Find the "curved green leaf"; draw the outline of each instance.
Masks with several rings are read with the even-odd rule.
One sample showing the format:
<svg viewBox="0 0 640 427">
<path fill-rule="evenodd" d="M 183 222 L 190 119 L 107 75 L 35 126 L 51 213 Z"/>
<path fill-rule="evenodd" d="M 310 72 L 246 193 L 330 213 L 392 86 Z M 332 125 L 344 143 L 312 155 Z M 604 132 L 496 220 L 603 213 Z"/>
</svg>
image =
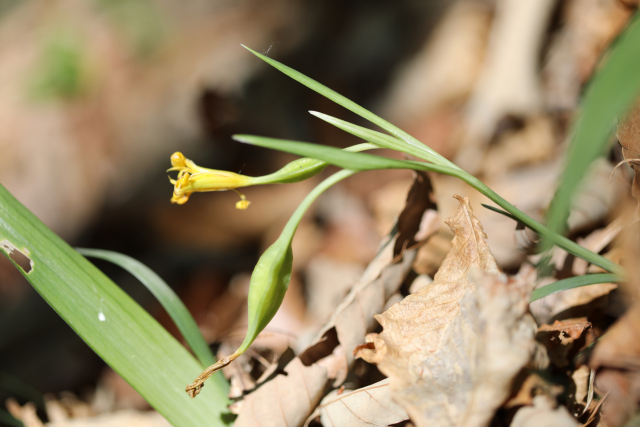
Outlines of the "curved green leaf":
<svg viewBox="0 0 640 427">
<path fill-rule="evenodd" d="M 85 258 L 63 241 L 11 195 L 4 187 L 0 186 L 0 249 L 10 259 L 39 293 L 95 352 L 128 382 L 159 412 L 175 426 L 224 425 L 222 417 L 226 412 L 228 386 L 222 377 L 217 377 L 203 393 L 203 399 L 190 400 L 183 388 L 203 368 L 190 353 L 141 307 Z M 32 269 L 27 272 L 11 258 L 18 251 L 29 257 Z"/>
<path fill-rule="evenodd" d="M 343 96 L 314 80 L 283 64 L 242 45 L 248 50 L 255 55 L 275 68 L 297 81 L 320 94 L 377 125 L 394 135 L 408 145 L 420 150 L 424 155 L 439 159 L 437 163 L 456 167 L 453 163 L 448 160 L 432 149 L 399 128 Z"/>
<path fill-rule="evenodd" d="M 532 293 L 530 301 L 532 302 L 558 292 L 564 291 L 575 288 L 585 286 L 604 283 L 618 282 L 621 281 L 620 276 L 606 273 L 600 273 L 596 274 L 590 274 L 563 279 L 534 290 Z"/>
<path fill-rule="evenodd" d="M 553 232 L 518 209 L 488 187 L 478 179 L 460 169 L 429 163 L 393 159 L 362 153 L 352 153 L 330 147 L 313 144 L 247 135 L 233 135 L 235 140 L 260 146 L 284 151 L 303 156 L 313 157 L 344 168 L 358 171 L 363 170 L 390 169 L 410 169 L 431 171 L 457 177 L 479 191 L 527 226 L 553 243 L 573 254 L 582 258 L 609 271 L 621 274 L 625 273 L 620 266 L 605 258 L 592 252 L 557 233 Z"/>
<path fill-rule="evenodd" d="M 178 328 L 187 343 L 201 363 L 206 366 L 215 363 L 215 358 L 195 321 L 184 304 L 166 282 L 152 270 L 138 260 L 121 253 L 105 250 L 81 248 L 75 248 L 79 253 L 86 257 L 92 257 L 111 262 L 123 268 L 137 278 L 156 298 L 167 312 Z"/>
</svg>

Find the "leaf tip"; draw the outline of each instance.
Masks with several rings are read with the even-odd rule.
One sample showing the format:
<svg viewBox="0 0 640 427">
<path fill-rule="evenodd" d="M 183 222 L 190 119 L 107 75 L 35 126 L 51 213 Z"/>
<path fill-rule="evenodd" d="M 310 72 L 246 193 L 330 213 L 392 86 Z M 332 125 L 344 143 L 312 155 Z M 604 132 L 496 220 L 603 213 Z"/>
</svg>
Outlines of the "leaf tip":
<svg viewBox="0 0 640 427">
<path fill-rule="evenodd" d="M 247 135 L 239 134 L 235 134 L 237 135 L 232 135 L 232 139 L 238 142 L 247 144 L 251 144 L 251 142 L 248 137 Z"/>
</svg>

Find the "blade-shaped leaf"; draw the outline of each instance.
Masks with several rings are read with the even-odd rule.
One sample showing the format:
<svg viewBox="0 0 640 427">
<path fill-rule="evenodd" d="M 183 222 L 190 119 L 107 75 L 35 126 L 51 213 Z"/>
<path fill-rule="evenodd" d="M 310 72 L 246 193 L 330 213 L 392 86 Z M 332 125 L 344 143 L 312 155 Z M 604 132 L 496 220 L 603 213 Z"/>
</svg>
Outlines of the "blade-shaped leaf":
<svg viewBox="0 0 640 427">
<path fill-rule="evenodd" d="M 247 135 L 233 135 L 237 141 L 280 150 L 303 156 L 313 157 L 344 168 L 358 171 L 382 169 L 404 169 L 423 170 L 445 174 L 457 177 L 479 191 L 518 220 L 548 240 L 571 253 L 584 259 L 608 271 L 620 274 L 624 273 L 623 269 L 618 265 L 607 259 L 584 248 L 561 235 L 553 232 L 518 209 L 488 187 L 478 179 L 460 169 L 435 164 L 411 161 L 398 160 L 362 153 L 350 153 L 334 148 L 313 144 Z"/>
<path fill-rule="evenodd" d="M 622 277 L 613 274 L 603 273 L 598 273 L 596 274 L 590 274 L 563 279 L 534 290 L 531 296 L 531 302 L 538 300 L 552 294 L 563 291 L 579 287 L 603 283 L 620 282 Z"/>
<path fill-rule="evenodd" d="M 111 262 L 123 268 L 137 278 L 156 298 L 167 312 L 178 328 L 189 346 L 200 361 L 205 366 L 215 363 L 215 359 L 207 343 L 193 318 L 186 307 L 175 293 L 164 280 L 148 267 L 139 261 L 124 254 L 106 250 L 80 248 L 76 248 L 78 252 L 86 257 L 93 257 Z"/>
<path fill-rule="evenodd" d="M 190 400 L 184 391 L 184 386 L 203 368 L 192 355 L 141 307 L 93 265 L 56 235 L 10 194 L 4 187 L 0 186 L 0 249 L 10 259 L 18 251 L 30 258 L 31 268 L 28 273 L 13 260 L 14 264 L 41 295 L 96 353 L 127 381 L 160 413 L 175 426 L 214 425 L 225 425 L 221 417 L 227 410 L 227 385 L 222 377 L 217 377 L 203 393 L 203 398 L 196 401 Z"/>
<path fill-rule="evenodd" d="M 423 152 L 440 159 L 439 163 L 455 167 L 455 165 L 427 146 L 418 140 L 397 127 L 350 100 L 316 81 L 277 61 L 258 53 L 243 45 L 249 51 L 275 68 L 297 81 L 331 100 L 377 125 L 394 135 L 409 145 Z"/>
<path fill-rule="evenodd" d="M 319 112 L 310 111 L 311 114 L 345 131 L 370 142 L 380 147 L 392 149 L 404 152 L 437 164 L 443 164 L 441 156 L 434 156 L 431 152 L 427 152 L 406 144 L 397 138 L 353 124 Z M 448 163 L 447 166 L 453 165 Z"/>
<path fill-rule="evenodd" d="M 354 153 L 330 147 L 295 141 L 291 141 L 247 135 L 234 135 L 233 138 L 237 141 L 288 152 L 299 155 L 319 159 L 343 168 L 357 171 L 387 169 L 415 169 L 426 170 L 451 175 L 458 176 L 462 173 L 459 169 L 437 164 L 408 161 L 394 159 L 363 153 Z"/>
<path fill-rule="evenodd" d="M 566 167 L 561 183 L 550 207 L 548 217 L 549 229 L 562 233 L 565 227 L 565 223 L 571 204 L 572 196 L 591 163 L 601 155 L 613 131 L 616 118 L 627 110 L 640 91 L 640 29 L 640 13 L 636 13 L 635 18 L 611 49 L 604 65 L 593 78 L 585 94 L 582 112 L 573 129 L 574 137 L 570 148 Z"/>
</svg>

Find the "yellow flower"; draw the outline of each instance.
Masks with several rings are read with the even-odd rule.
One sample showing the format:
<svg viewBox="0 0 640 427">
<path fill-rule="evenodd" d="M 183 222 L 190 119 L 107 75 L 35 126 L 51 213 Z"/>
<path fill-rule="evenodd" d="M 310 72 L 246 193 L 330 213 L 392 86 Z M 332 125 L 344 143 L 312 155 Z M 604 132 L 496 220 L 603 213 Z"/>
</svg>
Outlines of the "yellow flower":
<svg viewBox="0 0 640 427">
<path fill-rule="evenodd" d="M 167 171 L 178 171 L 178 180 L 169 179 L 174 186 L 173 195 L 171 199 L 171 203 L 182 204 L 186 203 L 193 192 L 221 191 L 230 190 L 234 190 L 240 195 L 241 199 L 235 206 L 239 209 L 246 209 L 250 202 L 246 200 L 245 196 L 238 192 L 235 188 L 252 185 L 254 178 L 230 172 L 204 168 L 197 166 L 193 161 L 186 159 L 182 153 L 176 152 L 171 157 L 172 168 Z"/>
</svg>

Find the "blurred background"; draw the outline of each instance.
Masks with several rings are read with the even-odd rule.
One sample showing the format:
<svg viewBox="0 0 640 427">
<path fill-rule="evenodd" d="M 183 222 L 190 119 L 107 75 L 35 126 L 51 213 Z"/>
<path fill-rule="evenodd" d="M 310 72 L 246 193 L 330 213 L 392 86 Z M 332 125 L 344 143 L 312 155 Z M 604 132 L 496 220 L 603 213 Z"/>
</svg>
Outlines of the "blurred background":
<svg viewBox="0 0 640 427">
<path fill-rule="evenodd" d="M 535 218 L 542 219 L 561 171 L 566 134 L 583 88 L 603 52 L 626 23 L 634 8 L 632 0 L 399 0 L 395 1 L 195 0 L 0 0 L 0 183 L 72 246 L 113 250 L 135 257 L 156 271 L 180 295 L 212 344 L 242 340 L 248 278 L 259 255 L 277 236 L 299 202 L 322 177 L 296 184 L 247 188 L 243 192 L 252 203 L 247 211 L 235 211 L 235 192 L 196 194 L 184 206 L 170 205 L 172 186 L 168 181 L 169 155 L 178 150 L 201 166 L 256 176 L 271 173 L 295 157 L 240 144 L 229 138 L 235 133 L 247 133 L 347 147 L 359 141 L 306 113 L 312 109 L 365 126 L 364 121 L 266 65 L 239 45 L 246 45 L 297 70 L 384 117 L 481 178 L 498 193 Z M 388 233 L 403 204 L 413 175 L 405 170 L 362 173 L 325 193 L 299 228 L 294 244 L 294 278 L 283 309 L 269 329 L 299 349 L 325 320 L 375 254 L 380 238 Z M 89 411 L 145 407 L 145 402 L 100 360 L 33 290 L 4 256 L 0 261 L 0 403 L 9 397 L 41 404 L 48 393 L 85 402 Z M 441 219 L 451 216 L 457 204 L 452 195 L 468 196 L 489 237 L 489 244 L 502 269 L 514 273 L 527 253 L 518 250 L 513 222 L 479 207 L 483 199 L 461 183 L 442 177 L 434 178 Z M 596 165 L 570 219 L 572 233 L 584 233 L 605 222 L 620 198 L 628 195 L 630 173 L 625 169 L 614 177 L 620 185 L 608 186 L 609 176 L 620 155 L 613 143 L 608 158 Z M 133 277 L 108 263 L 95 263 L 177 336 L 174 325 L 153 298 Z M 420 252 L 414 268 L 417 274 L 433 274 L 448 249 L 449 231 L 443 228 Z"/>
</svg>

